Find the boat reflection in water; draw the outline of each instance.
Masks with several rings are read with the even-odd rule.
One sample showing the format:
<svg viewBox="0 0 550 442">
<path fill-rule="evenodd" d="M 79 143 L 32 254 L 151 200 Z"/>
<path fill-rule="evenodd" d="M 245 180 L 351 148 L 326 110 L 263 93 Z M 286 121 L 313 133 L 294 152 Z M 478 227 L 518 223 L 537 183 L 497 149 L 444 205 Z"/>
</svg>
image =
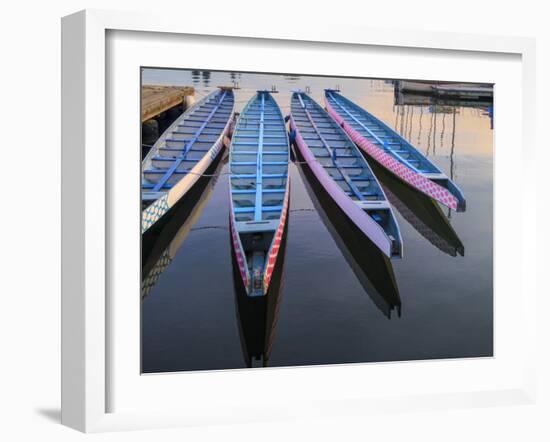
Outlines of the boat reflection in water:
<svg viewBox="0 0 550 442">
<path fill-rule="evenodd" d="M 318 182 L 308 165 L 299 163 L 298 167 L 308 193 L 319 215 L 335 241 L 343 255 L 366 292 L 376 306 L 387 318 L 391 318 L 393 310 L 401 317 L 401 301 L 398 287 L 391 262 L 355 225 L 341 210 L 335 202 L 322 187 Z M 299 162 L 305 161 L 296 150 L 296 157 Z"/>
<path fill-rule="evenodd" d="M 453 256 L 459 255 L 464 256 L 464 246 L 438 203 L 408 186 L 372 162 L 371 166 L 383 188 L 389 201 L 415 230 L 437 248 L 447 254 Z"/>
<path fill-rule="evenodd" d="M 220 163 L 227 163 L 227 155 L 222 160 L 221 156 L 205 171 L 205 175 L 215 175 L 200 177 L 193 187 L 178 204 L 169 220 L 165 222 L 159 227 L 146 232 L 142 237 L 142 278 L 141 293 L 142 299 L 148 296 L 161 275 L 169 265 L 201 214 L 212 194 L 213 189 L 217 181 L 221 167 Z"/>
<path fill-rule="evenodd" d="M 286 249 L 288 222 L 283 233 L 279 254 L 268 291 L 265 296 L 252 297 L 247 295 L 233 248 L 231 250 L 237 321 L 239 325 L 239 332 L 244 359 L 247 367 L 267 367 L 272 349 L 279 312 L 283 282 L 284 265 Z"/>
<path fill-rule="evenodd" d="M 457 98 L 443 98 L 445 99 L 419 94 L 409 94 L 396 91 L 394 95 L 394 105 L 413 106 L 432 106 L 432 105 L 461 107 L 478 108 L 482 109 L 492 105 L 494 101 L 490 98 L 484 98 L 473 100 L 468 100 Z"/>
</svg>

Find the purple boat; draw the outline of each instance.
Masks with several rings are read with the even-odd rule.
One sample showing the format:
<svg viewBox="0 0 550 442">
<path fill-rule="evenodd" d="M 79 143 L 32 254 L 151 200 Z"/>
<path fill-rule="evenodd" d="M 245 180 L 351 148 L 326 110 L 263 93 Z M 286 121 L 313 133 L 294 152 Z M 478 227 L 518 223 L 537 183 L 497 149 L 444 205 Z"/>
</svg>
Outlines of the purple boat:
<svg viewBox="0 0 550 442">
<path fill-rule="evenodd" d="M 316 102 L 303 92 L 294 92 L 291 99 L 291 107 L 290 124 L 300 153 L 321 185 L 347 216 L 385 255 L 391 258 L 402 258 L 402 239 L 396 219 L 382 188 L 367 162 L 353 142 L 336 122 Z"/>
</svg>

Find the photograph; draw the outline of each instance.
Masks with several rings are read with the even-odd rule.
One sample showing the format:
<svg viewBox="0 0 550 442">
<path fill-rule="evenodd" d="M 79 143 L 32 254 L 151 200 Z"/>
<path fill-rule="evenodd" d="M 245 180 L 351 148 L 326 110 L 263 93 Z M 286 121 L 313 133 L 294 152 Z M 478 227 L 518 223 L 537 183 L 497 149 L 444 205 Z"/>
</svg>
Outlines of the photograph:
<svg viewBox="0 0 550 442">
<path fill-rule="evenodd" d="M 145 374 L 275 367 L 287 367 L 493 357 L 494 343 L 493 246 L 494 84 L 421 79 L 333 77 L 295 73 L 239 72 L 145 66 L 140 68 L 141 123 L 140 161 L 141 165 L 141 372 Z"/>
</svg>

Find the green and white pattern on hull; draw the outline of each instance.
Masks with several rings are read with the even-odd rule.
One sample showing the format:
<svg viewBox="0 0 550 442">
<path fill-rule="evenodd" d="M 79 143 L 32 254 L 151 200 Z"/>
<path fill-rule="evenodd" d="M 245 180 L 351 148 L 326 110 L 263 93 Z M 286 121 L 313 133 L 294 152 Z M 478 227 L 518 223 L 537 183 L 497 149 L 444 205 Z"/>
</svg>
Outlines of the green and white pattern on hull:
<svg viewBox="0 0 550 442">
<path fill-rule="evenodd" d="M 212 92 L 193 106 L 183 114 L 170 126 L 153 146 L 143 162 L 142 173 L 142 233 L 148 230 L 174 206 L 193 186 L 225 147 L 224 143 L 229 133 L 233 117 L 235 101 L 232 88 L 222 88 Z"/>
</svg>

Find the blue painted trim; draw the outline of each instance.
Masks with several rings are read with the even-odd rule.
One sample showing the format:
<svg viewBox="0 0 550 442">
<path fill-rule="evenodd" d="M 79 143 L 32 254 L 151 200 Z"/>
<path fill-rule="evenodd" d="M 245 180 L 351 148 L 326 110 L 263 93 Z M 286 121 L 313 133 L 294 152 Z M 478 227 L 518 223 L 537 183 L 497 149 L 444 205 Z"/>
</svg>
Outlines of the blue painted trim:
<svg viewBox="0 0 550 442">
<path fill-rule="evenodd" d="M 155 168 L 157 169 L 149 169 L 144 171 L 143 173 L 146 174 L 163 174 L 165 173 L 167 169 Z M 173 172 L 172 175 L 186 175 L 187 173 L 187 171 L 181 171 L 177 170 Z"/>
<path fill-rule="evenodd" d="M 256 165 L 259 163 L 256 161 L 252 161 L 246 162 L 242 161 L 238 161 L 236 162 L 232 162 L 231 164 L 232 168 L 234 166 L 249 166 Z M 268 165 L 284 165 L 289 164 L 285 161 L 272 161 L 270 162 L 263 162 L 263 166 Z M 259 177 L 262 174 L 258 173 Z"/>
<path fill-rule="evenodd" d="M 233 194 L 255 194 L 257 190 L 248 190 L 236 189 L 232 189 L 231 192 Z M 274 189 L 263 189 L 263 193 L 265 194 L 270 193 L 284 193 L 286 190 L 286 188 L 278 188 Z"/>
<path fill-rule="evenodd" d="M 425 171 L 410 164 L 416 160 L 420 165 L 421 161 L 417 159 L 413 160 L 403 158 L 399 150 L 394 150 L 389 147 L 391 145 L 403 146 L 403 143 L 389 143 L 386 137 L 382 138 L 375 134 L 373 130 L 369 128 L 355 117 L 339 100 L 338 97 L 334 96 L 332 92 L 327 92 L 327 97 L 331 99 L 338 106 L 350 117 L 352 118 L 354 122 L 363 128 L 369 135 L 375 139 L 378 144 L 387 152 L 403 164 L 419 174 Z M 383 134 L 392 136 L 394 131 L 392 131 L 382 127 L 381 129 L 377 129 L 378 132 L 382 132 Z M 364 113 L 365 117 L 374 119 L 376 118 Z M 361 109 L 356 110 L 359 112 L 364 111 Z"/>
<path fill-rule="evenodd" d="M 233 155 L 256 155 L 257 152 L 255 151 L 233 151 Z M 287 152 L 285 151 L 272 151 L 268 152 L 264 152 L 263 155 L 287 155 Z"/>
<path fill-rule="evenodd" d="M 265 99 L 265 94 L 261 92 L 261 105 L 260 112 L 259 133 L 258 150 L 256 164 L 257 168 L 256 175 L 257 173 L 256 182 L 256 189 L 255 208 L 254 217 L 255 221 L 262 221 L 262 202 L 263 204 L 262 193 L 263 158 L 262 153 L 263 153 L 264 121 Z"/>
<path fill-rule="evenodd" d="M 252 206 L 248 207 L 242 207 L 234 208 L 234 212 L 237 213 L 254 213 L 256 208 L 255 206 Z M 264 211 L 262 212 L 275 212 L 282 211 L 283 207 L 284 206 L 264 206 L 262 210 Z"/>
<path fill-rule="evenodd" d="M 346 168 L 359 168 L 364 169 L 364 166 L 349 166 L 339 165 L 337 159 L 338 157 L 336 151 L 332 149 L 322 135 L 317 126 L 306 106 L 302 98 L 302 93 L 296 93 L 302 107 L 313 129 L 314 129 L 325 148 L 328 152 L 334 166 L 333 167 L 339 170 L 344 180 L 351 190 L 359 200 L 365 200 L 365 198 L 361 192 L 353 182 L 352 180 L 343 169 Z M 328 166 L 324 167 L 328 169 Z M 309 99 L 310 98 L 306 96 Z"/>
<path fill-rule="evenodd" d="M 182 162 L 184 161 L 185 157 L 202 132 L 208 124 L 213 117 L 217 110 L 222 104 L 227 94 L 225 89 L 219 101 L 204 121 L 200 127 L 195 133 L 194 137 L 185 145 L 185 149 L 181 156 L 176 159 L 173 163 L 171 167 L 167 170 L 163 176 L 155 185 L 153 191 L 158 191 L 162 189 L 164 185 L 170 178 Z"/>
<path fill-rule="evenodd" d="M 231 178 L 255 178 L 258 176 L 255 174 L 233 174 L 232 173 Z M 262 177 L 265 178 L 287 178 L 287 174 L 263 174 Z"/>
<path fill-rule="evenodd" d="M 279 147 L 286 146 L 286 143 L 276 143 L 269 142 L 262 144 L 266 147 Z M 236 146 L 254 146 L 258 143 L 254 142 L 234 142 L 233 145 Z M 263 131 L 262 134 L 263 136 Z"/>
</svg>

